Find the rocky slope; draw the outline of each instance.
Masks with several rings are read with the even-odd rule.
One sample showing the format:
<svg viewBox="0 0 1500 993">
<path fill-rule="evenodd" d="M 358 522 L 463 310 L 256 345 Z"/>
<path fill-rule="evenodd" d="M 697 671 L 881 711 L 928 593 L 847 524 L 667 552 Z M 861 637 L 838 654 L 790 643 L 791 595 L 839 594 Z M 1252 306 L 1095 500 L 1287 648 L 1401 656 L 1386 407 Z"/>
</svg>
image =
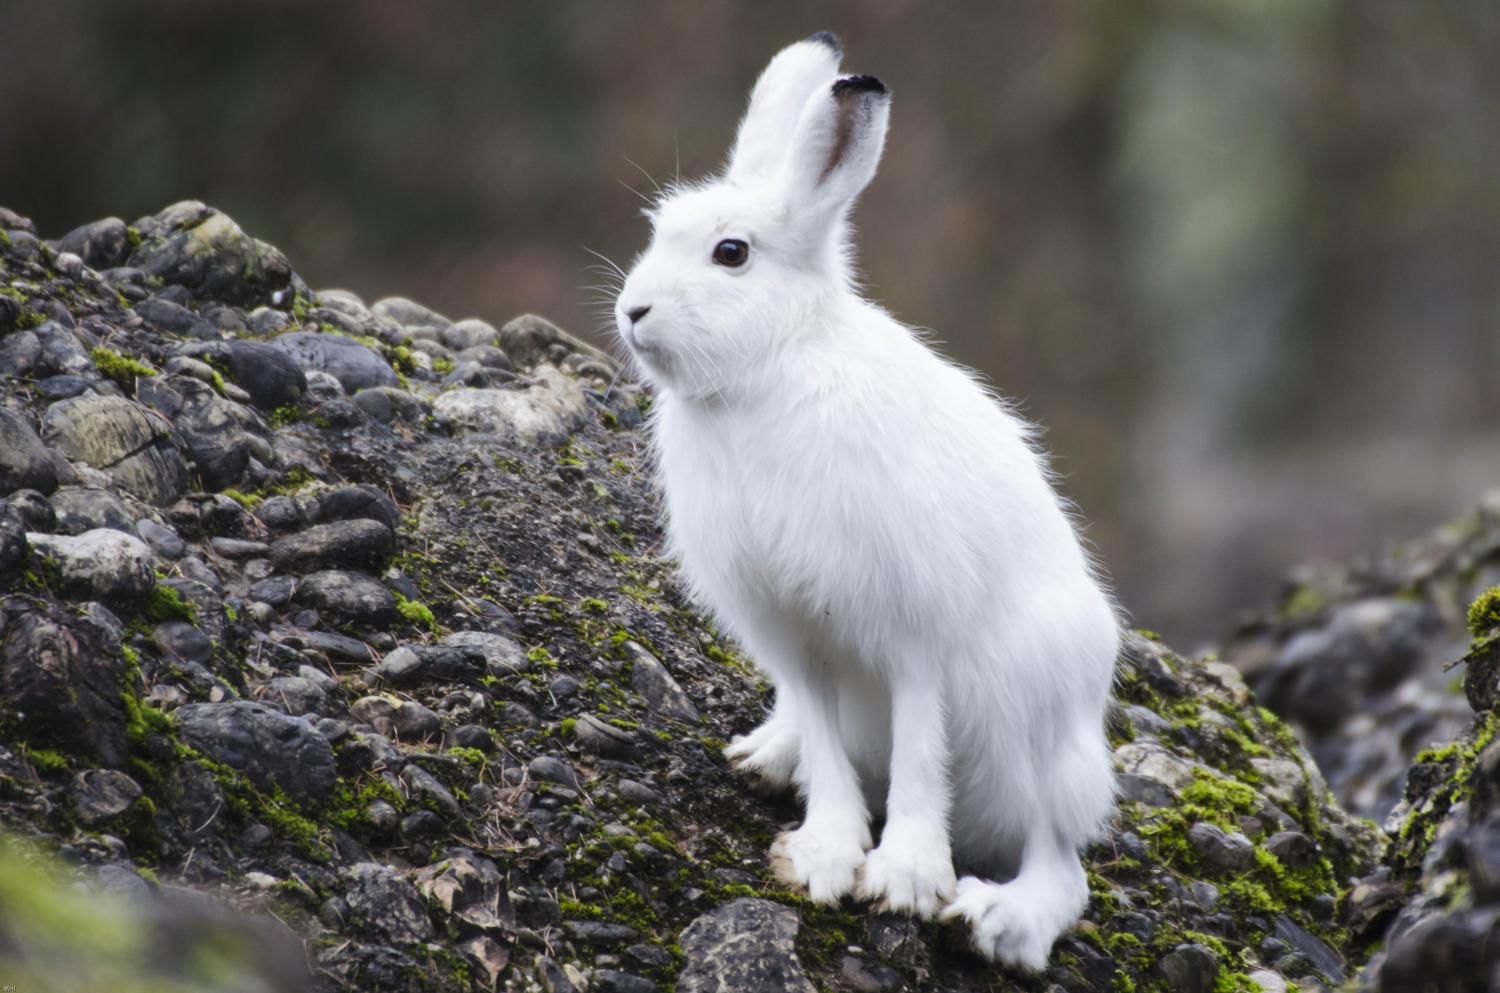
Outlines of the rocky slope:
<svg viewBox="0 0 1500 993">
<path fill-rule="evenodd" d="M 1309 991 L 1353 982 L 1396 913 L 1403 934 L 1365 983 L 1382 983 L 1452 934 L 1482 925 L 1488 876 L 1464 862 L 1469 905 L 1457 904 L 1434 855 L 1490 808 L 1460 798 L 1489 776 L 1483 731 L 1419 765 L 1395 842 L 1343 811 L 1289 728 L 1256 703 L 1234 666 L 1184 659 L 1144 636 L 1127 643 L 1113 728 L 1124 796 L 1108 837 L 1089 853 L 1091 909 L 1040 976 L 1005 973 L 971 956 L 959 929 L 877 914 L 860 905 L 818 908 L 771 883 L 763 856 L 772 836 L 798 816 L 789 797 L 760 797 L 728 771 L 721 748 L 765 714 L 766 689 L 746 662 L 683 598 L 662 558 L 640 427 L 651 400 L 613 361 L 538 318 L 454 322 L 407 300 L 310 291 L 281 254 L 203 204 L 182 203 L 131 224 L 109 219 L 43 243 L 25 219 L 0 209 L 0 814 L 15 838 L 0 858 L 0 974 L 45 977 L 70 962 L 69 989 L 296 990 L 303 962 L 316 990 L 779 991 Z M 22 914 L 75 879 L 93 896 Z"/>
</svg>

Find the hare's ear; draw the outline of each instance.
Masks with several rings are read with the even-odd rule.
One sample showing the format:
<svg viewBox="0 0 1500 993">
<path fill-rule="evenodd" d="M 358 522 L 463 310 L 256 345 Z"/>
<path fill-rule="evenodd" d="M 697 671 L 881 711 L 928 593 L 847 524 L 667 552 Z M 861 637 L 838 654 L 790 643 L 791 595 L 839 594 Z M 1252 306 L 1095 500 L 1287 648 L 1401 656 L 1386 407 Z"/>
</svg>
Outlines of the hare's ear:
<svg viewBox="0 0 1500 993">
<path fill-rule="evenodd" d="M 771 177 L 784 159 L 789 139 L 810 94 L 830 84 L 837 76 L 842 50 L 837 37 L 829 32 L 819 32 L 784 49 L 773 58 L 754 86 L 747 111 L 740 124 L 735 145 L 729 161 L 727 177 L 731 182 L 743 183 Z"/>
<path fill-rule="evenodd" d="M 839 217 L 874 177 L 881 157 L 889 119 L 890 92 L 875 76 L 860 75 L 841 78 L 808 99 L 794 134 L 784 168 L 785 193 L 790 210 L 816 225 Z"/>
</svg>

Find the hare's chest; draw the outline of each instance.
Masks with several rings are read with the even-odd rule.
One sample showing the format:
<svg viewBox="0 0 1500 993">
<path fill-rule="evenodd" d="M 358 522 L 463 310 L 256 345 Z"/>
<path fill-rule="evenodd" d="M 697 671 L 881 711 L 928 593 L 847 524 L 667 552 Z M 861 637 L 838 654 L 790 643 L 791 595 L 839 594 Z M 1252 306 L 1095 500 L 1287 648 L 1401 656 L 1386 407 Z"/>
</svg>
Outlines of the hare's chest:
<svg viewBox="0 0 1500 993">
<path fill-rule="evenodd" d="M 797 586 L 797 548 L 807 549 L 808 510 L 796 493 L 807 493 L 794 457 L 767 451 L 766 439 L 756 437 L 744 425 L 709 422 L 662 426 L 658 440 L 669 535 L 673 551 L 692 584 L 722 609 L 724 600 L 779 601 Z"/>
</svg>

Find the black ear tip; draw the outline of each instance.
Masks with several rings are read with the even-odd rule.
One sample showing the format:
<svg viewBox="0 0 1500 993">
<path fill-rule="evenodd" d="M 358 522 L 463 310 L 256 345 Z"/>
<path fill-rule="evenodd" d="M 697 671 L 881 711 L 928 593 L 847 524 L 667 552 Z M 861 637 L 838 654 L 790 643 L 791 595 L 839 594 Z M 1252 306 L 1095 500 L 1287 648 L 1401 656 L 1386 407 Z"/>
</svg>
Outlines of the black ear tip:
<svg viewBox="0 0 1500 993">
<path fill-rule="evenodd" d="M 890 91 L 879 78 L 872 75 L 856 75 L 838 79 L 832 86 L 832 91 L 835 97 L 848 93 L 865 93 L 886 94 Z"/>
<path fill-rule="evenodd" d="M 818 43 L 827 47 L 836 55 L 843 55 L 843 46 L 837 35 L 829 31 L 818 31 L 807 37 L 806 41 Z"/>
</svg>

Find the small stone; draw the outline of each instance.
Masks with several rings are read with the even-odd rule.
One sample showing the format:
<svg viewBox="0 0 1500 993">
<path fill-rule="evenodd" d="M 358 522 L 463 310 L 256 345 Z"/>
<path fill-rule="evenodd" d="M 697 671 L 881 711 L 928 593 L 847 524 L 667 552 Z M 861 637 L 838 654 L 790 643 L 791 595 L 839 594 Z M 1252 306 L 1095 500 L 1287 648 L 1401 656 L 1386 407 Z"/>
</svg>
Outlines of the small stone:
<svg viewBox="0 0 1500 993">
<path fill-rule="evenodd" d="M 433 416 L 441 427 L 452 433 L 482 433 L 495 436 L 499 441 L 526 446 L 558 445 L 584 424 L 588 414 L 588 405 L 578 381 L 549 366 L 542 366 L 531 379 L 518 381 L 511 389 L 454 389 L 440 395 L 433 404 Z"/>
<path fill-rule="evenodd" d="M 319 803 L 328 800 L 337 779 L 333 753 L 328 743 L 305 718 L 290 716 L 261 703 L 241 700 L 222 703 L 192 704 L 179 708 L 176 714 L 182 739 L 211 758 L 242 773 L 263 790 L 280 789 L 295 801 Z"/>
<path fill-rule="evenodd" d="M 1202 945 L 1189 943 L 1180 945 L 1160 959 L 1157 965 L 1157 971 L 1167 982 L 1173 993 L 1211 993 L 1219 971 L 1219 963 L 1212 951 Z"/>
<path fill-rule="evenodd" d="M 1282 864 L 1295 869 L 1303 868 L 1313 865 L 1317 861 L 1319 854 L 1316 843 L 1300 832 L 1292 831 L 1283 831 L 1275 834 L 1266 841 L 1265 846 Z"/>
<path fill-rule="evenodd" d="M 574 789 L 580 788 L 577 775 L 570 764 L 560 758 L 545 755 L 534 758 L 528 765 L 528 775 L 535 780 L 557 784 Z"/>
<path fill-rule="evenodd" d="M 441 813 L 451 818 L 458 818 L 462 812 L 458 801 L 448 789 L 430 773 L 413 763 L 409 763 L 400 773 L 400 778 L 418 805 L 435 805 Z"/>
<path fill-rule="evenodd" d="M 28 421 L 10 410 L 0 407 L 0 497 L 21 489 L 37 490 L 44 494 L 52 492 L 58 485 L 57 473 L 51 453 Z"/>
<path fill-rule="evenodd" d="M 294 597 L 296 602 L 313 608 L 334 623 L 370 628 L 380 627 L 395 620 L 397 615 L 395 598 L 388 589 L 372 577 L 359 573 L 340 570 L 327 570 L 308 574 L 299 582 Z"/>
<path fill-rule="evenodd" d="M 1254 864 L 1254 845 L 1243 835 L 1237 832 L 1226 832 L 1216 826 L 1203 822 L 1192 824 L 1187 833 L 1187 839 L 1204 863 L 1215 870 L 1223 872 L 1237 872 L 1247 869 Z"/>
<path fill-rule="evenodd" d="M 56 491 L 49 502 L 54 514 L 53 530 L 75 536 L 94 529 L 109 529 L 136 536 L 140 534 L 132 519 L 132 515 L 118 496 L 110 490 L 67 486 Z"/>
<path fill-rule="evenodd" d="M 269 547 L 266 543 L 242 539 L 219 537 L 213 537 L 210 542 L 215 554 L 228 559 L 244 559 L 262 557 L 267 554 Z"/>
<path fill-rule="evenodd" d="M 699 712 L 673 676 L 659 660 L 642 646 L 633 641 L 626 641 L 622 648 L 633 665 L 632 676 L 632 688 L 644 697 L 650 709 L 672 719 L 688 722 L 699 721 Z"/>
<path fill-rule="evenodd" d="M 143 517 L 135 523 L 137 534 L 150 545 L 157 555 L 167 559 L 176 559 L 182 556 L 186 548 L 184 541 L 174 530 Z"/>
<path fill-rule="evenodd" d="M 130 776 L 113 769 L 87 769 L 75 774 L 70 787 L 70 794 L 77 817 L 83 825 L 91 827 L 109 820 L 123 813 L 142 796 L 142 789 Z"/>
<path fill-rule="evenodd" d="M 676 993 L 724 993 L 742 991 L 760 993 L 815 993 L 815 988 L 802 969 L 796 953 L 796 939 L 801 923 L 795 910 L 769 901 L 755 898 L 738 898 L 695 919 L 682 933 L 679 940 L 686 962 L 677 982 Z"/>
<path fill-rule="evenodd" d="M 394 549 L 394 537 L 389 526 L 376 520 L 358 519 L 337 521 L 312 527 L 277 540 L 270 547 L 270 560 L 280 570 L 291 572 L 310 572 L 322 569 L 357 568 L 379 568 L 388 560 Z"/>
<path fill-rule="evenodd" d="M 655 982 L 643 977 L 608 968 L 599 968 L 594 971 L 589 987 L 590 993 L 660 993 L 662 987 Z"/>
<path fill-rule="evenodd" d="M 329 375 L 338 381 L 344 392 L 351 394 L 363 388 L 399 385 L 399 380 L 384 358 L 357 341 L 338 335 L 313 332 L 292 332 L 273 339 L 271 344 L 291 357 L 305 373 L 318 372 Z"/>
<path fill-rule="evenodd" d="M 573 733 L 580 746 L 590 753 L 605 757 L 617 757 L 633 753 L 637 750 L 634 734 L 615 726 L 591 713 L 584 713 L 577 717 L 573 726 Z"/>
<path fill-rule="evenodd" d="M 381 941 L 401 946 L 415 945 L 431 937 L 433 930 L 423 900 L 413 885 L 389 867 L 374 863 L 360 863 L 345 871 L 347 886 L 344 898 L 348 906 L 349 921 L 355 927 Z"/>
<path fill-rule="evenodd" d="M 128 252 L 127 226 L 124 221 L 115 216 L 83 225 L 72 230 L 58 240 L 57 251 L 77 254 L 90 268 L 102 271 L 122 264 Z"/>
<path fill-rule="evenodd" d="M 140 499 L 157 506 L 168 506 L 188 489 L 188 470 L 176 447 L 170 423 L 156 413 L 121 397 L 88 395 L 60 401 L 48 407 L 42 422 L 42 439 L 71 459 L 105 471 L 124 489 Z"/>
<path fill-rule="evenodd" d="M 75 536 L 28 533 L 27 538 L 34 555 L 49 561 L 66 588 L 99 598 L 138 598 L 150 592 L 156 584 L 153 556 L 150 547 L 136 538 L 112 529 L 94 529 Z"/>
</svg>

